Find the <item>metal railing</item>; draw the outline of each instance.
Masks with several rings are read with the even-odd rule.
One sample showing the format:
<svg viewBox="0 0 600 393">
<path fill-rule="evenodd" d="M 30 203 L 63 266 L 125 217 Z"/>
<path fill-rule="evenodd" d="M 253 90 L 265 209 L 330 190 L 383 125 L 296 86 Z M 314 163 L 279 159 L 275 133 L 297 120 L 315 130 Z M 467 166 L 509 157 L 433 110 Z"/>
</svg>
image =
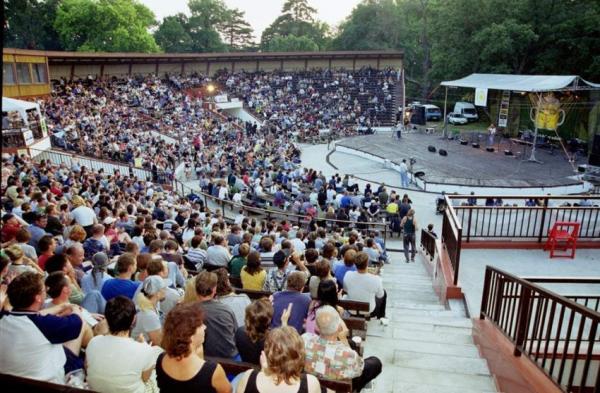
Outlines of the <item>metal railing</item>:
<svg viewBox="0 0 600 393">
<path fill-rule="evenodd" d="M 447 200 L 451 206 L 453 200 L 465 200 L 475 197 L 480 203 L 488 198 L 503 198 L 503 201 L 510 200 L 517 200 L 522 204 L 524 200 L 532 198 L 540 201 L 540 206 L 515 206 L 511 203 L 506 206 L 474 206 L 462 205 L 453 207 L 462 226 L 464 241 L 469 242 L 473 239 L 489 239 L 534 240 L 541 242 L 547 238 L 550 230 L 556 221 L 580 222 L 580 228 L 579 239 L 600 239 L 600 196 L 585 195 L 587 196 L 504 197 L 486 196 L 449 196 Z M 585 198 L 595 206 L 573 206 Z M 567 203 L 571 206 L 553 206 L 559 203 Z"/>
<path fill-rule="evenodd" d="M 177 179 L 173 179 L 173 190 L 183 196 L 194 194 L 203 199 L 205 206 L 208 206 L 208 202 L 211 201 L 221 208 L 222 213 L 225 217 L 226 209 L 236 212 L 240 210 L 247 215 L 251 214 L 264 217 L 268 220 L 275 219 L 284 219 L 301 227 L 307 226 L 311 219 L 305 215 L 296 214 L 275 208 L 267 209 L 236 203 L 230 200 L 222 199 L 193 188 L 185 184 Z M 358 222 L 346 220 L 331 219 L 323 217 L 317 217 L 316 222 L 325 223 L 327 229 L 333 229 L 337 227 L 348 228 L 358 228 L 363 227 L 368 231 L 377 231 L 383 236 L 384 246 L 387 242 L 387 236 L 388 224 L 385 222 L 369 221 L 365 222 Z"/>
<path fill-rule="evenodd" d="M 436 238 L 430 233 L 426 230 L 422 229 L 421 232 L 421 245 L 422 247 L 433 262 L 434 256 L 435 258 L 436 246 Z"/>
<path fill-rule="evenodd" d="M 454 285 L 458 285 L 458 280 L 460 264 L 460 259 L 462 244 L 462 227 L 456 216 L 455 212 L 452 206 L 449 203 L 444 211 L 442 225 L 442 242 L 448 254 L 453 273 L 453 281 Z"/>
<path fill-rule="evenodd" d="M 525 355 L 561 389 L 565 392 L 585 391 L 596 392 L 600 390 L 600 380 L 598 350 L 600 313 L 583 305 L 529 281 L 487 265 L 485 275 L 481 304 L 480 319 L 488 318 L 515 346 L 514 351 L 515 356 Z M 569 283 L 573 279 L 565 278 L 555 278 L 556 282 Z M 597 278 L 592 280 L 600 282 Z"/>
</svg>

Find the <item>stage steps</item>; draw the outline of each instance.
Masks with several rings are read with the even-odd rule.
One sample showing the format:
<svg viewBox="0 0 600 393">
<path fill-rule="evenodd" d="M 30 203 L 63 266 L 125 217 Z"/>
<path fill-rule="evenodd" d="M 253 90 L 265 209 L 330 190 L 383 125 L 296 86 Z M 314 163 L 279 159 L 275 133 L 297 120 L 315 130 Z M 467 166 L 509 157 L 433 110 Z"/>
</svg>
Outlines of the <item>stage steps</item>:
<svg viewBox="0 0 600 393">
<path fill-rule="evenodd" d="M 472 323 L 460 308 L 450 309 L 440 303 L 432 288 L 431 278 L 417 257 L 417 262 L 408 264 L 404 262 L 404 254 L 392 253 L 392 264 L 384 266 L 382 277 L 387 293 L 387 315 L 390 325 L 382 326 L 378 320 L 369 321 L 364 356 L 378 356 L 383 364 L 383 371 L 370 388 L 372 392 L 451 393 L 484 393 L 497 391 L 485 359 L 481 358 L 472 338 Z"/>
</svg>

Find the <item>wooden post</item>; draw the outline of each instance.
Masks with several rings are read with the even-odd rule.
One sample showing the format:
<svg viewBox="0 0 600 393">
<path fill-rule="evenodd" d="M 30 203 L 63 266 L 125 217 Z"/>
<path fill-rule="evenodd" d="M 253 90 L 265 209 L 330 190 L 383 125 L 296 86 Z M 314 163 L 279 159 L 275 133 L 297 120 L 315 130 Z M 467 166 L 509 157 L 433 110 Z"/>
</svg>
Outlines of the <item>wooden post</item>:
<svg viewBox="0 0 600 393">
<path fill-rule="evenodd" d="M 519 310 L 517 318 L 517 324 L 515 344 L 515 348 L 513 354 L 518 357 L 521 356 L 521 351 L 518 347 L 522 346 L 525 341 L 527 332 L 528 318 L 530 313 L 531 299 L 531 290 L 527 287 L 522 287 L 521 293 L 520 300 Z"/>
</svg>

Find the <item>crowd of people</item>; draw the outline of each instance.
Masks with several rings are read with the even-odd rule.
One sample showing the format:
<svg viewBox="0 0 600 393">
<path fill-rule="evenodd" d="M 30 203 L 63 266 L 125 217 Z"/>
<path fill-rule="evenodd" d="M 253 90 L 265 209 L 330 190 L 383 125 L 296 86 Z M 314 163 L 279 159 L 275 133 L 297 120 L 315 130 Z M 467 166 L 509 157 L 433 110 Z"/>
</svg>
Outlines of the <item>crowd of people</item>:
<svg viewBox="0 0 600 393">
<path fill-rule="evenodd" d="M 358 391 L 381 372 L 381 362 L 376 358 L 362 358 L 354 349 L 343 320 L 348 313 L 338 305 L 340 297 L 368 303 L 370 316 L 386 324 L 386 294 L 377 269 L 388 260 L 382 237 L 356 222 L 328 228 L 317 216 L 301 228 L 286 220 L 263 220 L 239 214 L 234 223 L 224 219 L 222 210 L 212 210 L 197 198 L 179 195 L 161 186 L 117 172 L 110 174 L 80 166 L 76 161 L 56 165 L 46 161 L 35 162 L 23 155 L 3 157 L 0 286 L 0 344 L 5 351 L 0 362 L 0 372 L 58 383 L 84 384 L 97 391 L 144 391 L 150 387 L 172 392 L 188 386 L 223 392 L 231 391 L 230 379 L 212 358 L 242 360 L 261 366 L 261 372 L 248 372 L 234 381 L 238 392 L 270 389 L 284 383 L 318 390 L 319 378 L 350 379 Z M 329 207 L 335 214 L 346 209 L 358 218 L 365 212 L 365 199 L 377 202 L 378 209 L 400 210 L 399 196 L 384 189 L 360 191 L 349 179 L 337 179 L 326 188 L 339 191 Z M 302 181 L 316 187 L 324 180 L 314 171 L 297 171 Z M 307 210 L 327 208 L 327 201 L 318 198 L 299 208 Z M 252 301 L 242 291 L 262 290 L 271 297 Z"/>
</svg>

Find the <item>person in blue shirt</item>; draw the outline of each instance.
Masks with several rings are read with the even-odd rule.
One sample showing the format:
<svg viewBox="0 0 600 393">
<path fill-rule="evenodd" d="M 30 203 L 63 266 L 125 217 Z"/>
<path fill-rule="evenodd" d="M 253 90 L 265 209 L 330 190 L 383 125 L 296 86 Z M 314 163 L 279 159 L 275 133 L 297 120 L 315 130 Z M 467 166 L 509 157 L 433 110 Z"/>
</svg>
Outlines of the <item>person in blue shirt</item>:
<svg viewBox="0 0 600 393">
<path fill-rule="evenodd" d="M 344 191 L 344 196 L 341 198 L 340 205 L 341 208 L 348 208 L 352 202 L 352 200 L 350 196 L 349 195 L 348 191 Z"/>
<path fill-rule="evenodd" d="M 47 235 L 53 236 L 51 234 L 46 232 L 45 228 L 48 222 L 47 215 L 42 212 L 33 212 L 33 223 L 27 229 L 32 236 L 28 244 L 37 249 L 35 250 L 39 253 L 38 247 L 38 243 L 41 238 Z"/>
<path fill-rule="evenodd" d="M 136 259 L 135 255 L 131 253 L 125 253 L 118 257 L 115 270 L 116 268 L 117 277 L 106 281 L 102 287 L 101 292 L 102 296 L 108 301 L 117 296 L 122 295 L 127 297 L 132 300 L 141 282 L 131 280 L 132 275 L 134 274 L 137 268 Z"/>
<path fill-rule="evenodd" d="M 309 307 L 311 300 L 309 293 L 302 293 L 307 277 L 305 273 L 300 271 L 296 271 L 289 274 L 287 278 L 287 290 L 276 292 L 273 295 L 273 306 L 274 310 L 271 325 L 272 329 L 281 326 L 281 316 L 291 304 L 290 314 L 288 321 L 288 325 L 295 328 L 301 335 L 304 330 L 304 321 L 307 316 Z"/>
<path fill-rule="evenodd" d="M 343 279 L 347 272 L 352 271 L 357 271 L 354 261 L 356 256 L 356 250 L 349 248 L 344 252 L 343 257 L 343 264 L 338 262 L 339 263 L 334 263 L 333 270 L 334 268 L 334 274 L 337 282 L 340 288 L 343 287 Z"/>
</svg>

